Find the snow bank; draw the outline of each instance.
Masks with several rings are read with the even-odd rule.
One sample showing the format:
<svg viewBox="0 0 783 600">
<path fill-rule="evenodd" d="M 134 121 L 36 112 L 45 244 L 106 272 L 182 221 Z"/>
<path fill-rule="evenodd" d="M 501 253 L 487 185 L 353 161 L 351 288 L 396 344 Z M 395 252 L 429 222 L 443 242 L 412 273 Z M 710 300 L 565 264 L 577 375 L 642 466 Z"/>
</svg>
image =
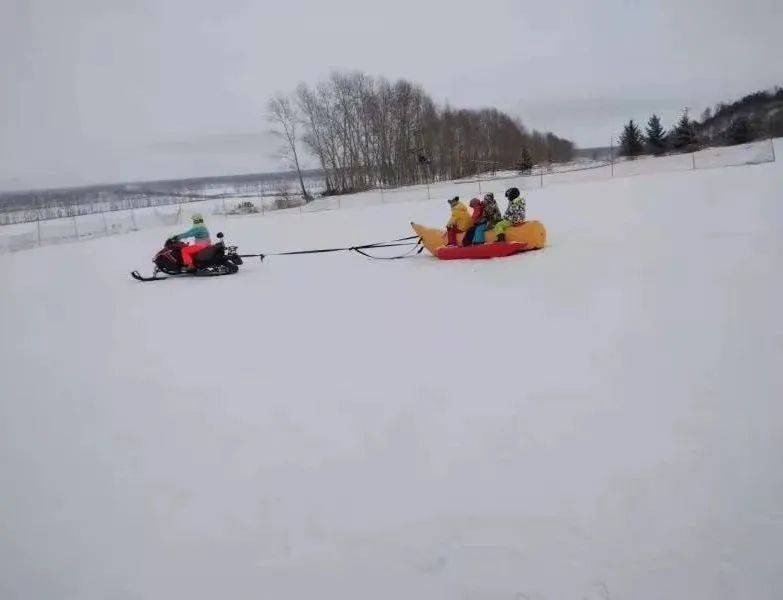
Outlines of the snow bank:
<svg viewBox="0 0 783 600">
<path fill-rule="evenodd" d="M 235 277 L 137 284 L 126 273 L 145 266 L 170 229 L 161 228 L 0 256 L 0 330 L 0 482 L 0 598 L 505 598 L 778 599 L 783 589 L 783 476 L 778 465 L 783 439 L 783 282 L 783 216 L 779 163 L 740 168 L 682 172 L 549 187 L 528 193 L 528 214 L 547 224 L 551 246 L 540 252 L 489 262 L 441 262 L 427 256 L 382 263 L 347 254 L 268 258 L 265 263 L 250 262 Z M 326 211 L 208 220 L 246 251 L 271 251 L 375 241 L 405 235 L 410 220 L 434 224 L 446 220 L 446 185 L 432 200 Z"/>
</svg>

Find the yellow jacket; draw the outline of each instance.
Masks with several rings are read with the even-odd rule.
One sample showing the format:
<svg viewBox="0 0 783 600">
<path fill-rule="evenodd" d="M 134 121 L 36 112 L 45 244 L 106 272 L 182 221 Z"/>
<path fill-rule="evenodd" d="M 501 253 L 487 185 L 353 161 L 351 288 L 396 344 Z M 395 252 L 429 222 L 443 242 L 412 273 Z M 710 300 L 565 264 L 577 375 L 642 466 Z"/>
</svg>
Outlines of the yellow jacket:
<svg viewBox="0 0 783 600">
<path fill-rule="evenodd" d="M 455 227 L 461 231 L 465 231 L 473 224 L 467 207 L 463 202 L 458 202 L 457 204 L 451 207 L 451 217 L 447 223 L 447 227 Z"/>
</svg>

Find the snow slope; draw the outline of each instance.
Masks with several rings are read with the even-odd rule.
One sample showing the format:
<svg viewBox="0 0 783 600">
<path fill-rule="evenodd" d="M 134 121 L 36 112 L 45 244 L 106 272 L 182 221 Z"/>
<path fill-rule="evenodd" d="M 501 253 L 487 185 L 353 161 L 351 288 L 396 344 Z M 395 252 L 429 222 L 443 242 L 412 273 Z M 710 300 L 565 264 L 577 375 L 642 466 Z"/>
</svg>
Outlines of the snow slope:
<svg viewBox="0 0 783 600">
<path fill-rule="evenodd" d="M 73 599 L 244 598 L 773 599 L 783 595 L 783 373 L 783 319 L 781 166 L 776 163 L 555 186 L 528 193 L 528 214 L 548 225 L 551 246 L 537 253 L 487 262 L 440 262 L 428 256 L 384 263 L 346 254 L 270 258 L 263 264 L 251 262 L 235 277 L 137 284 L 126 273 L 144 267 L 168 231 L 160 229 L 0 256 L 0 377 L 0 597 Z M 407 235 L 410 219 L 433 225 L 446 219 L 445 202 L 438 201 L 212 221 L 247 252 L 341 245 Z"/>
</svg>

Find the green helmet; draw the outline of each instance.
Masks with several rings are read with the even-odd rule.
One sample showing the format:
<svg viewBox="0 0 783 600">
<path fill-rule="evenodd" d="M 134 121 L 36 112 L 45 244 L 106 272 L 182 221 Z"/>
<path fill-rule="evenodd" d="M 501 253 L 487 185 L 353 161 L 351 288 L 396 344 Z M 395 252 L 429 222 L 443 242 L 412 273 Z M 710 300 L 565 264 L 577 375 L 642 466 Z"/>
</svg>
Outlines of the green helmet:
<svg viewBox="0 0 783 600">
<path fill-rule="evenodd" d="M 192 222 L 195 224 L 203 224 L 204 220 L 203 216 L 199 213 L 196 213 L 192 215 Z"/>
</svg>

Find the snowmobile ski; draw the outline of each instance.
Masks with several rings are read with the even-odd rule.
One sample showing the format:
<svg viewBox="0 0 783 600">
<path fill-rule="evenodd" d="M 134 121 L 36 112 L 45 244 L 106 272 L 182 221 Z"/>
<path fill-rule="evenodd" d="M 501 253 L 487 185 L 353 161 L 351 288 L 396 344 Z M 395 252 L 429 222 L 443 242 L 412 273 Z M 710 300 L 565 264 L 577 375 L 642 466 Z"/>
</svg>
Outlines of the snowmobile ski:
<svg viewBox="0 0 783 600">
<path fill-rule="evenodd" d="M 160 271 L 155 271 L 152 276 L 143 276 L 137 270 L 131 271 L 131 276 L 138 281 L 144 282 L 165 280 L 170 278 L 191 277 L 210 277 L 234 274 L 239 270 L 234 264 L 228 263 L 227 264 L 208 267 L 194 271 L 190 271 L 177 273 L 164 272 L 164 275 L 159 275 Z"/>
<path fill-rule="evenodd" d="M 157 281 L 163 280 L 174 277 L 178 277 L 179 275 L 170 274 L 172 275 L 159 276 L 157 273 L 152 276 L 144 276 L 140 274 L 136 269 L 130 273 L 133 278 L 138 281 L 144 282 Z"/>
</svg>

